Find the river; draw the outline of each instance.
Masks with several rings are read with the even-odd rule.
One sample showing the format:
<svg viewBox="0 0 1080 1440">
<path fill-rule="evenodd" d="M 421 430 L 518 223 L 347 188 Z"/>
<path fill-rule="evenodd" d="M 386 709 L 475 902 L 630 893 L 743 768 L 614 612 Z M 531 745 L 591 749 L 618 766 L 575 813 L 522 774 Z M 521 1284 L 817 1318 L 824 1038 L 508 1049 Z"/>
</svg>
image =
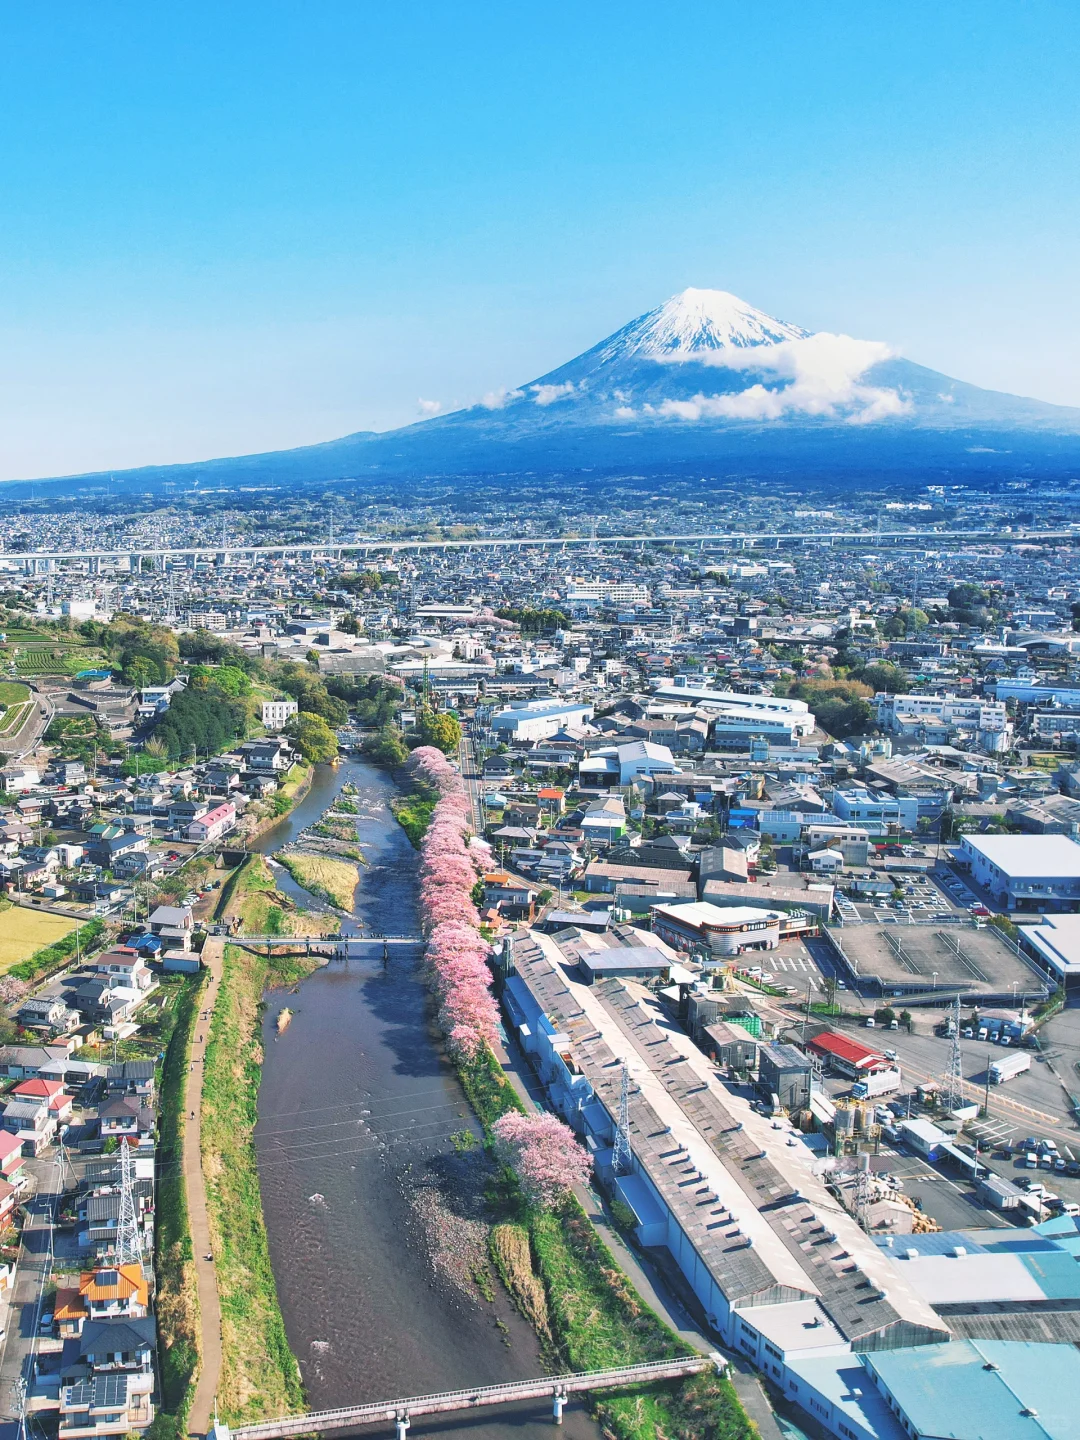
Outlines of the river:
<svg viewBox="0 0 1080 1440">
<path fill-rule="evenodd" d="M 466 1273 L 483 1253 L 478 1151 L 461 1151 L 461 1131 L 480 1132 L 431 1023 L 418 951 L 392 948 L 384 967 L 381 955 L 335 963 L 311 975 L 295 996 L 269 995 L 263 1029 L 265 1053 L 256 1140 L 270 1250 L 289 1342 L 300 1363 L 310 1403 L 319 1409 L 533 1377 L 544 1373 L 537 1341 L 493 1276 L 494 1300 L 484 1300 Z M 345 782 L 357 786 L 357 835 L 370 864 L 362 868 L 352 928 L 399 935 L 416 932 L 416 854 L 387 806 L 396 789 L 384 771 L 349 760 L 335 769 L 320 766 L 308 794 L 287 818 L 259 838 L 255 848 L 270 854 L 318 819 Z M 540 1402 L 457 1415 L 416 1417 L 411 1435 L 446 1435 L 458 1440 L 492 1440 L 512 1434 L 522 1440 L 551 1440 L 550 1405 Z M 598 1440 L 600 1429 L 576 1402 L 565 1411 L 563 1434 L 573 1440 Z M 287 999 L 295 1018 L 279 1037 L 273 1022 Z M 278 872 L 282 889 L 302 893 Z"/>
</svg>

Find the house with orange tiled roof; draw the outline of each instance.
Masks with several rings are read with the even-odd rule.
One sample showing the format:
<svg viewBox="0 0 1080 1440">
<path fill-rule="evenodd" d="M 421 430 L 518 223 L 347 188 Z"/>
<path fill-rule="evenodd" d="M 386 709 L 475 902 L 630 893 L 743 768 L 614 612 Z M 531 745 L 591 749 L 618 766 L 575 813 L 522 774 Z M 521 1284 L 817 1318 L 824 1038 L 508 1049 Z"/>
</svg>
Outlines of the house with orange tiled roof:
<svg viewBox="0 0 1080 1440">
<path fill-rule="evenodd" d="M 140 1318 L 148 1313 L 148 1284 L 138 1263 L 109 1266 L 82 1273 L 79 1284 L 79 1295 L 87 1306 L 90 1318 L 103 1318 L 113 1316 L 125 1316 L 129 1318 Z"/>
<path fill-rule="evenodd" d="M 81 1335 L 85 1321 L 89 1318 L 89 1307 L 77 1288 L 58 1288 L 55 1296 L 53 1313 L 58 1335 L 63 1338 Z"/>
</svg>

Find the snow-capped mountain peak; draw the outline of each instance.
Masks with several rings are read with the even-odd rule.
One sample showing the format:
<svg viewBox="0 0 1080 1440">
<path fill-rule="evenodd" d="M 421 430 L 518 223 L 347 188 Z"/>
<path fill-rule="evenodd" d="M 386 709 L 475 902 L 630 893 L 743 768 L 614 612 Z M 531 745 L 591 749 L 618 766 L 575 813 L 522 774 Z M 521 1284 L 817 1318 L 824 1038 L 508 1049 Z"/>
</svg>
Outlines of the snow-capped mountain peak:
<svg viewBox="0 0 1080 1440">
<path fill-rule="evenodd" d="M 790 323 L 775 319 L 729 292 L 711 289 L 687 288 L 658 307 L 637 318 L 611 336 L 597 357 L 601 362 L 630 357 L 663 361 L 689 360 L 706 352 L 774 345 L 786 341 L 805 338 L 810 333 Z"/>
</svg>

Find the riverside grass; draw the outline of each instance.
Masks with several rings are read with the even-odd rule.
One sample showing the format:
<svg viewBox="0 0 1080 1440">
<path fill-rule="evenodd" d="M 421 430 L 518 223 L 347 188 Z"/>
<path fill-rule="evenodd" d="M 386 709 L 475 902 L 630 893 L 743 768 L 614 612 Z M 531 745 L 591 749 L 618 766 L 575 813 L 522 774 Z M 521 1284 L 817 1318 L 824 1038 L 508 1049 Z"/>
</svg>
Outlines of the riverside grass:
<svg viewBox="0 0 1080 1440">
<path fill-rule="evenodd" d="M 182 1163 L 183 1140 L 185 1131 L 184 1096 L 191 1042 L 206 976 L 202 974 L 185 977 L 174 1002 L 173 1025 L 161 1073 L 159 1127 L 159 1176 L 155 1215 L 156 1314 L 160 1340 L 159 1352 L 162 1396 L 161 1412 L 155 1423 L 155 1435 L 167 1432 L 180 1437 L 186 1433 L 187 1417 L 201 1360 L 197 1279 Z"/>
<path fill-rule="evenodd" d="M 406 834 L 414 848 L 418 849 L 429 825 L 439 797 L 418 791 L 407 799 L 395 799 L 390 801 L 390 809 Z"/>
<path fill-rule="evenodd" d="M 268 985 L 290 983 L 311 972 L 319 962 L 290 959 L 282 962 L 225 945 L 222 981 L 218 989 L 205 1059 L 202 1106 L 202 1158 L 221 1309 L 222 1359 L 218 1401 L 223 1420 L 234 1425 L 303 1411 L 304 1393 L 298 1365 L 288 1346 L 269 1254 L 253 1137 L 262 1060 L 260 1018 L 262 994 Z"/>
<path fill-rule="evenodd" d="M 215 919 L 233 927 L 238 924 L 237 934 L 296 936 L 320 935 L 334 931 L 338 924 L 325 915 L 310 911 L 298 911 L 291 899 L 278 891 L 274 877 L 264 857 L 257 853 L 250 853 L 227 881 L 215 912 Z"/>
<path fill-rule="evenodd" d="M 283 853 L 275 857 L 289 872 L 297 883 L 311 894 L 326 900 L 340 910 L 352 911 L 355 888 L 359 878 L 355 863 L 315 855 Z"/>
</svg>

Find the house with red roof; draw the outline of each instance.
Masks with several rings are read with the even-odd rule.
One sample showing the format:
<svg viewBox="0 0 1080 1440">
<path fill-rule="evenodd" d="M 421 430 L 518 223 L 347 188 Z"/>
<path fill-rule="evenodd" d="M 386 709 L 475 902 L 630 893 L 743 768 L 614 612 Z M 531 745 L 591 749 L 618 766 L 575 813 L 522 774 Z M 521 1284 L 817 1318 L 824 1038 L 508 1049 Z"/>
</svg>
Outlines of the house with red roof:
<svg viewBox="0 0 1080 1440">
<path fill-rule="evenodd" d="M 73 1097 L 67 1094 L 62 1081 L 35 1077 L 22 1081 L 13 1088 L 12 1096 L 25 1101 L 46 1101 L 50 1114 L 60 1124 L 65 1123 L 69 1120 L 73 1107 Z"/>
</svg>

